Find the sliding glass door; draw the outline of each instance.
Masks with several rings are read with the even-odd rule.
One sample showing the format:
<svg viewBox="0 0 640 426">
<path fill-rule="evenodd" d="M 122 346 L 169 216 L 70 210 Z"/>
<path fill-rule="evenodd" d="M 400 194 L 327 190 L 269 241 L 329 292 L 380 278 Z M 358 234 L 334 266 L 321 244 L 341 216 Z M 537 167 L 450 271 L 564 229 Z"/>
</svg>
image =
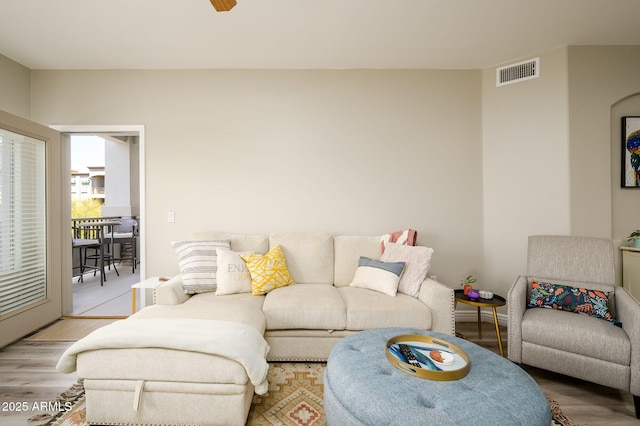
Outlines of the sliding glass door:
<svg viewBox="0 0 640 426">
<path fill-rule="evenodd" d="M 64 236 L 62 226 L 64 214 L 61 206 L 62 190 L 68 190 L 67 185 L 61 186 L 62 181 L 61 170 L 61 141 L 59 132 L 6 113 L 0 112 L 0 347 L 5 345 L 61 317 L 61 285 L 66 268 L 62 268 L 66 252 L 62 244 Z"/>
<path fill-rule="evenodd" d="M 11 314 L 46 300 L 47 288 L 46 259 L 46 201 L 45 158 L 46 142 L 0 128 L 0 251 L 2 255 L 0 259 L 0 318 Z"/>
</svg>

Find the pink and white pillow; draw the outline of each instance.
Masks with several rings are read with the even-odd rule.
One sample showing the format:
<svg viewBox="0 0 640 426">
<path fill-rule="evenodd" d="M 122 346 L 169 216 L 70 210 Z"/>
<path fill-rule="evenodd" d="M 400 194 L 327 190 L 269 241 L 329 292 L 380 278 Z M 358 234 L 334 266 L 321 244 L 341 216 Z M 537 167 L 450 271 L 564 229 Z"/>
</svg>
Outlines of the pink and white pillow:
<svg viewBox="0 0 640 426">
<path fill-rule="evenodd" d="M 405 262 L 406 264 L 398 286 L 398 292 L 414 297 L 418 297 L 420 287 L 429 272 L 431 258 L 434 250 L 428 247 L 404 245 L 390 242 L 386 244 L 386 248 L 380 258 L 381 261 L 390 262 Z"/>
</svg>

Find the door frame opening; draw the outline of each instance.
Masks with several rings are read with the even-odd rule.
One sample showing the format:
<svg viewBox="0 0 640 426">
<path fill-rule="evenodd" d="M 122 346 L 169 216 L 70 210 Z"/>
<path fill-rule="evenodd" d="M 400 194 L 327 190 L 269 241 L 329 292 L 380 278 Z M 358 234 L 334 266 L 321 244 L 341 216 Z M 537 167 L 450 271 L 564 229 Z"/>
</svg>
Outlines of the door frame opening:
<svg viewBox="0 0 640 426">
<path fill-rule="evenodd" d="M 145 192 L 146 184 L 145 159 L 145 125 L 51 125 L 50 127 L 63 134 L 63 150 L 64 168 L 63 172 L 70 176 L 71 170 L 71 144 L 70 139 L 71 135 L 87 134 L 96 135 L 114 135 L 126 133 L 131 134 L 137 134 L 139 142 L 139 156 L 138 160 L 139 180 L 139 191 L 140 221 L 138 226 L 140 241 L 140 249 L 138 256 L 140 263 L 140 280 L 143 281 L 146 276 L 145 269 L 146 249 L 145 251 L 146 231 L 145 221 L 146 213 L 146 196 Z M 71 281 L 68 283 L 63 283 L 62 296 L 62 307 L 63 315 L 70 315 L 73 311 L 73 289 Z M 71 246 L 69 246 L 65 258 L 71 259 Z M 69 201 L 68 206 L 68 216 L 71 217 L 71 204 Z"/>
</svg>

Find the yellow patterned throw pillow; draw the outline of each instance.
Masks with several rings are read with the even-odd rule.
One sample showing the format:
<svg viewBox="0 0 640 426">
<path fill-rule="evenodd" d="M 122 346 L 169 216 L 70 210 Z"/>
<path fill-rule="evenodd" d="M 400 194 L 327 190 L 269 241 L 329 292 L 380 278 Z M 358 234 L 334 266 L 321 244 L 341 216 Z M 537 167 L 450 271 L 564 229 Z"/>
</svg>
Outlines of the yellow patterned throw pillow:
<svg viewBox="0 0 640 426">
<path fill-rule="evenodd" d="M 280 246 L 276 246 L 265 255 L 255 254 L 241 256 L 246 262 L 251 276 L 252 286 L 252 295 L 259 295 L 265 294 L 276 288 L 283 287 L 288 285 L 295 284 L 291 277 L 287 268 L 285 258 Z"/>
</svg>

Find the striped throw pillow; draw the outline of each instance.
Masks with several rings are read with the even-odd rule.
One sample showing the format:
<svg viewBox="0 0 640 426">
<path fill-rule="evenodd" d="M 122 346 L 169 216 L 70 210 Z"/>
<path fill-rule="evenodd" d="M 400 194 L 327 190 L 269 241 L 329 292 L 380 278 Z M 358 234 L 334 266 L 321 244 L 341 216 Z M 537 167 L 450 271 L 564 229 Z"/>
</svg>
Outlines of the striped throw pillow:
<svg viewBox="0 0 640 426">
<path fill-rule="evenodd" d="M 216 240 L 212 241 L 181 241 L 171 242 L 178 259 L 178 262 L 182 277 L 183 288 L 186 294 L 191 294 L 211 292 L 215 292 L 217 287 L 216 277 L 217 267 L 217 247 L 230 249 L 230 244 L 228 240 Z"/>
</svg>

